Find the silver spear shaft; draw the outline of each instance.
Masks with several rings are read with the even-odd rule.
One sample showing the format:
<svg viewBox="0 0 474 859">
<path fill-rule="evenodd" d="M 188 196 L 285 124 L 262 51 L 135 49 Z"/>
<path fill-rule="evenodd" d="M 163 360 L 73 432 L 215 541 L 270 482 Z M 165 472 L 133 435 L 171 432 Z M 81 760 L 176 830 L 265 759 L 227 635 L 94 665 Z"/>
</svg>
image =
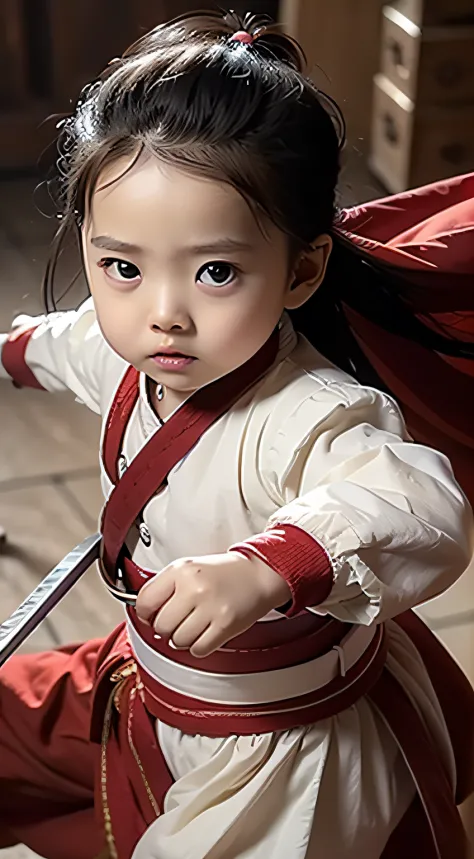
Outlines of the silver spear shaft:
<svg viewBox="0 0 474 859">
<path fill-rule="evenodd" d="M 76 583 L 98 557 L 101 538 L 101 534 L 96 534 L 87 538 L 66 555 L 46 576 L 16 610 L 4 622 L 0 623 L 0 667 L 17 650 Z"/>
</svg>

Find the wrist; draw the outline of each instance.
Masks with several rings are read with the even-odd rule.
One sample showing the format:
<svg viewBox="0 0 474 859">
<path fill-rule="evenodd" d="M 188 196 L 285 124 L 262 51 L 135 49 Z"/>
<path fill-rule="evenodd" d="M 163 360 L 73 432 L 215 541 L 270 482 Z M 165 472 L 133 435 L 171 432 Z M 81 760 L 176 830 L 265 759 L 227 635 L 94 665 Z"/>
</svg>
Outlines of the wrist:
<svg viewBox="0 0 474 859">
<path fill-rule="evenodd" d="M 283 579 L 289 588 L 290 596 L 278 605 L 279 610 L 291 617 L 298 614 L 308 606 L 316 606 L 322 604 L 327 598 L 332 590 L 333 578 L 332 562 L 324 547 L 311 535 L 296 525 L 288 524 L 275 525 L 261 534 L 256 535 L 231 547 L 230 551 L 238 551 L 247 557 L 252 556 L 264 563 Z"/>
<path fill-rule="evenodd" d="M 239 548 L 229 550 L 236 554 L 240 554 L 248 563 L 252 565 L 254 578 L 265 601 L 271 603 L 273 608 L 278 608 L 291 602 L 292 596 L 290 587 L 283 577 L 264 561 L 252 553 Z"/>
</svg>

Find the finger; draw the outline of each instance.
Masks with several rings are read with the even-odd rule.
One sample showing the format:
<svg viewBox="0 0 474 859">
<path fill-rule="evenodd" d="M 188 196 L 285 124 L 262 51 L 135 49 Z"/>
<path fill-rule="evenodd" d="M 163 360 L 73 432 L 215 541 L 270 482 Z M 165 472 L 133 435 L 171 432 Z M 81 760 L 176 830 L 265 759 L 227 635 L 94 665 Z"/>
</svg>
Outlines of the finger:
<svg viewBox="0 0 474 859">
<path fill-rule="evenodd" d="M 230 640 L 233 636 L 229 634 L 228 630 L 226 631 L 211 624 L 204 630 L 202 634 L 192 645 L 189 649 L 192 655 L 198 658 L 205 658 L 213 653 Z"/>
<path fill-rule="evenodd" d="M 200 638 L 209 626 L 209 620 L 198 609 L 189 614 L 186 618 L 173 633 L 170 641 L 176 648 L 183 649 L 190 649 L 193 644 Z"/>
<path fill-rule="evenodd" d="M 195 604 L 190 597 L 183 598 L 179 593 L 175 592 L 165 605 L 157 613 L 153 621 L 153 626 L 157 634 L 164 638 L 172 638 L 175 632 L 180 626 L 195 609 Z"/>
<path fill-rule="evenodd" d="M 136 608 L 137 614 L 140 620 L 147 622 L 152 618 L 173 595 L 175 591 L 175 578 L 174 571 L 170 568 L 165 568 L 164 570 L 149 581 L 140 589 L 137 599 Z"/>
</svg>

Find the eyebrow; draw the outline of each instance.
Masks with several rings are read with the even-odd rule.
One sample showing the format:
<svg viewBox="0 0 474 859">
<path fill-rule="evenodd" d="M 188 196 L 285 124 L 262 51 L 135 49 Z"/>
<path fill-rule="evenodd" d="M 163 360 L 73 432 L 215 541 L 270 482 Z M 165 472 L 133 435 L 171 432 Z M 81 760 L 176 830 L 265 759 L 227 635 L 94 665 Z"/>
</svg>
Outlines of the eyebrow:
<svg viewBox="0 0 474 859">
<path fill-rule="evenodd" d="M 184 249 L 186 253 L 193 255 L 221 253 L 223 254 L 241 251 L 247 251 L 252 250 L 252 245 L 245 242 L 229 238 L 224 238 L 211 242 L 189 246 Z"/>
<path fill-rule="evenodd" d="M 91 244 L 95 247 L 113 251 L 133 253 L 137 253 L 141 250 L 138 246 L 125 242 L 116 239 L 106 235 L 91 238 Z"/>
<path fill-rule="evenodd" d="M 222 254 L 243 251 L 248 251 L 252 249 L 252 245 L 245 242 L 229 238 L 223 238 L 212 242 L 194 245 L 184 248 L 184 252 L 190 255 L 211 254 Z M 91 237 L 91 244 L 95 247 L 112 251 L 127 253 L 137 253 L 142 250 L 139 246 L 122 241 L 106 235 Z"/>
</svg>

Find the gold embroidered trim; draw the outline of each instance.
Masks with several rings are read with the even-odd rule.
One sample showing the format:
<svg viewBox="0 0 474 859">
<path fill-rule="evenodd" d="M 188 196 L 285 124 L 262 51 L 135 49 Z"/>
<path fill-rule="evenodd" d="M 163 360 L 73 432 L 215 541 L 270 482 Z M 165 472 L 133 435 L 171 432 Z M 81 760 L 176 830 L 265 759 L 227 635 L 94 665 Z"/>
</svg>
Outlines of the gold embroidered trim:
<svg viewBox="0 0 474 859">
<path fill-rule="evenodd" d="M 101 741 L 100 786 L 104 823 L 106 841 L 110 859 L 119 859 L 114 836 L 108 799 L 107 784 L 107 745 L 109 740 L 114 708 L 120 713 L 120 697 L 127 680 L 136 670 L 136 666 L 133 661 L 129 661 L 117 672 L 110 676 L 111 682 L 117 684 L 110 693 L 105 712 Z"/>
<path fill-rule="evenodd" d="M 159 806 L 148 782 L 143 765 L 137 751 L 133 741 L 132 732 L 133 704 L 137 693 L 141 691 L 142 684 L 137 674 L 137 680 L 135 685 L 130 692 L 128 716 L 127 723 L 127 736 L 130 748 L 139 770 L 149 800 L 156 817 L 160 816 Z"/>
<path fill-rule="evenodd" d="M 143 686 L 138 675 L 136 663 L 131 659 L 118 671 L 111 675 L 110 679 L 115 685 L 110 694 L 105 711 L 101 742 L 101 756 L 100 779 L 101 796 L 106 840 L 110 859 L 119 859 L 113 832 L 111 816 L 108 799 L 107 786 L 107 745 L 109 740 L 114 708 L 120 715 L 121 711 L 121 699 L 126 683 L 133 674 L 137 675 L 136 683 L 131 690 L 128 701 L 127 728 L 127 737 L 130 749 L 137 765 L 151 805 L 156 816 L 160 815 L 159 806 L 154 796 L 147 779 L 144 768 L 133 741 L 132 732 L 133 705 L 137 692 L 142 695 Z"/>
</svg>

